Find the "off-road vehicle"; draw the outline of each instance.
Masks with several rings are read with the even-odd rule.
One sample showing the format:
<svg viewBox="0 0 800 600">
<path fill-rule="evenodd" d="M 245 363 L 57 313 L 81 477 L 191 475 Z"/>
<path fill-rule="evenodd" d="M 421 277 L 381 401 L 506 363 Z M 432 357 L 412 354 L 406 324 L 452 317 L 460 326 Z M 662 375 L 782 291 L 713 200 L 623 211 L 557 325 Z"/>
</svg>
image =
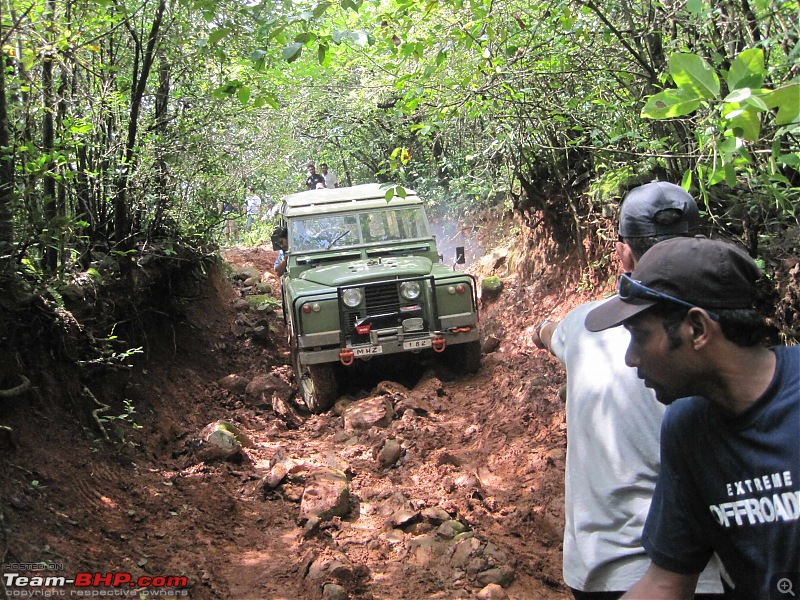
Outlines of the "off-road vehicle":
<svg viewBox="0 0 800 600">
<path fill-rule="evenodd" d="M 310 410 L 318 413 L 327 410 L 338 396 L 339 379 L 357 361 L 398 359 L 397 353 L 433 353 L 461 371 L 475 372 L 481 364 L 476 285 L 475 278 L 442 263 L 422 201 L 412 190 L 392 187 L 398 192 L 387 202 L 387 186 L 369 184 L 350 187 L 304 191 L 287 196 L 280 207 L 281 223 L 288 231 L 287 269 L 282 278 L 283 308 L 298 388 Z"/>
</svg>

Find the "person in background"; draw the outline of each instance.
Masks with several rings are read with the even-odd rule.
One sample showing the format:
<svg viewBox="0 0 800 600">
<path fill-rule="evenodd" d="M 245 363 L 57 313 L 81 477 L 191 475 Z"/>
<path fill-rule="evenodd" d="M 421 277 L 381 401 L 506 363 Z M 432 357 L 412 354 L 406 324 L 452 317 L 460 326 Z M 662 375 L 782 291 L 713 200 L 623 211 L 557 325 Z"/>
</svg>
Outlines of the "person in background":
<svg viewBox="0 0 800 600">
<path fill-rule="evenodd" d="M 625 361 L 667 407 L 663 420 L 661 440 L 661 469 L 643 533 L 643 544 L 653 562 L 644 575 L 624 598 L 679 599 L 690 593 L 702 568 L 715 552 L 720 558 L 727 599 L 749 600 L 787 597 L 800 579 L 800 346 L 765 347 L 764 341 L 772 332 L 757 306 L 765 304 L 759 267 L 744 251 L 727 242 L 700 238 L 667 240 L 656 245 L 644 255 L 631 275 L 620 277 L 617 296 L 590 311 L 584 324 L 591 331 L 605 331 L 623 324 L 631 335 Z"/>
<path fill-rule="evenodd" d="M 237 216 L 238 218 L 238 207 L 228 200 L 223 200 L 222 205 L 222 215 L 224 220 L 223 227 L 226 243 L 228 246 L 233 238 L 234 244 L 238 243 L 239 234 Z"/>
<path fill-rule="evenodd" d="M 321 169 L 321 173 L 324 179 L 325 187 L 330 189 L 338 187 L 338 179 L 334 172 L 330 171 L 326 163 L 322 163 L 320 167 Z"/>
<path fill-rule="evenodd" d="M 311 190 L 318 189 L 318 186 L 321 182 L 323 189 L 325 186 L 325 181 L 324 177 L 316 172 L 315 164 L 311 163 L 308 166 L 308 175 L 305 182 L 307 190 Z"/>
<path fill-rule="evenodd" d="M 282 228 L 277 232 L 278 244 L 280 248 L 277 254 L 274 264 L 274 268 L 277 276 L 280 277 L 286 272 L 288 258 L 286 254 L 288 250 L 288 231 L 286 228 Z"/>
<path fill-rule="evenodd" d="M 253 187 L 249 186 L 247 189 L 247 195 L 245 201 L 245 210 L 246 216 L 245 231 L 249 231 L 251 229 L 253 222 L 259 218 L 262 202 L 261 198 L 257 195 L 256 195 Z"/>
<path fill-rule="evenodd" d="M 563 547 L 563 577 L 577 600 L 607 600 L 620 598 L 647 570 L 651 562 L 642 546 L 642 531 L 655 486 L 660 463 L 659 452 L 660 427 L 664 409 L 631 369 L 625 365 L 625 351 L 630 337 L 621 329 L 592 333 L 584 325 L 585 316 L 604 301 L 596 301 L 577 307 L 567 314 L 561 322 L 542 321 L 535 329 L 533 342 L 553 353 L 565 367 L 567 376 L 566 416 L 568 437 L 565 480 L 565 527 Z M 619 218 L 619 239 L 615 251 L 625 271 L 630 271 L 648 248 L 665 239 L 696 234 L 700 224 L 698 207 L 692 197 L 679 186 L 665 182 L 654 182 L 633 189 L 624 197 Z M 712 598 L 723 591 L 718 572 L 712 564 L 697 587 L 698 597 Z"/>
</svg>

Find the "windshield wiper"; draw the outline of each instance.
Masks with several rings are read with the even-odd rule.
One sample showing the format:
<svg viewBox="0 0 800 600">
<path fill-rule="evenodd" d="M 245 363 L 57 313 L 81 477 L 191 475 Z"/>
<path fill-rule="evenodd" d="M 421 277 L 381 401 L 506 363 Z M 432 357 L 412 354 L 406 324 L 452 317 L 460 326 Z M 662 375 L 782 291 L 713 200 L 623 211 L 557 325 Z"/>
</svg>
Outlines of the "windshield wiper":
<svg viewBox="0 0 800 600">
<path fill-rule="evenodd" d="M 337 242 L 351 232 L 348 230 L 344 230 L 343 232 L 336 237 L 329 243 L 325 249 L 329 249 L 334 246 Z"/>
</svg>

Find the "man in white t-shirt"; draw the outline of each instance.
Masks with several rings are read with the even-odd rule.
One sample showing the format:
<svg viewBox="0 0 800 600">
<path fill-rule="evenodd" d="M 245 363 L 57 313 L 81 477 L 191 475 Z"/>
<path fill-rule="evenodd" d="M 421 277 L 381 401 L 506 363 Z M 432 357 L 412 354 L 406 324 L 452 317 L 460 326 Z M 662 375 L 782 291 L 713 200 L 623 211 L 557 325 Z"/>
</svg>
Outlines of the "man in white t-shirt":
<svg viewBox="0 0 800 600">
<path fill-rule="evenodd" d="M 245 230 L 248 231 L 251 229 L 253 222 L 257 220 L 260 214 L 262 201 L 260 197 L 256 195 L 253 187 L 249 186 L 247 189 L 247 195 L 245 201 L 245 207 L 246 219 Z"/>
<path fill-rule="evenodd" d="M 320 166 L 322 175 L 325 181 L 325 188 L 329 189 L 338 187 L 338 179 L 334 172 L 330 171 L 326 163 L 322 163 Z"/>
<path fill-rule="evenodd" d="M 619 328 L 593 333 L 584 326 L 585 315 L 604 300 L 576 307 L 560 322 L 543 321 L 535 328 L 534 343 L 554 354 L 565 367 L 567 374 L 566 416 L 568 437 L 565 480 L 565 527 L 563 547 L 563 575 L 576 600 L 611 600 L 621 597 L 648 569 L 651 561 L 642 546 L 642 532 L 654 491 L 660 464 L 659 446 L 661 420 L 665 409 L 624 360 L 630 337 L 625 329 Z M 679 186 L 664 182 L 653 182 L 633 189 L 625 198 L 621 209 L 617 253 L 625 271 L 630 271 L 645 251 L 659 241 L 674 237 L 695 235 L 699 228 L 699 211 L 693 198 Z M 720 598 L 723 590 L 716 562 L 713 558 L 696 587 L 697 597 Z"/>
</svg>

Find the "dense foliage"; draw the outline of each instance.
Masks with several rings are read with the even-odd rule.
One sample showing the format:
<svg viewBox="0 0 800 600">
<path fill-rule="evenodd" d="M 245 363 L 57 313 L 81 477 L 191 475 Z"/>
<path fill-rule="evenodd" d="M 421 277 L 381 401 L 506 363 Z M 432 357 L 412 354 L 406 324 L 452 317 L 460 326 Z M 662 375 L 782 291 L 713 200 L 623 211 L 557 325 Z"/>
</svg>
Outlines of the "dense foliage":
<svg viewBox="0 0 800 600">
<path fill-rule="evenodd" d="M 656 176 L 681 182 L 704 200 L 715 225 L 744 241 L 752 251 L 788 227 L 796 227 L 800 203 L 798 2 L 787 0 L 744 0 L 740 2 L 552 0 L 543 4 L 509 0 L 342 0 L 338 3 L 210 0 L 9 0 L 3 4 L 0 36 L 6 61 L 0 84 L 0 254 L 4 273 L 25 269 L 51 276 L 91 267 L 100 251 L 130 258 L 155 240 L 218 241 L 221 201 L 241 203 L 246 185 L 276 197 L 300 188 L 308 161 L 328 162 L 344 184 L 380 180 L 412 185 L 456 212 L 512 202 L 537 216 L 529 222 L 568 248 L 587 235 L 604 235 L 599 218 L 627 187 Z"/>
</svg>

